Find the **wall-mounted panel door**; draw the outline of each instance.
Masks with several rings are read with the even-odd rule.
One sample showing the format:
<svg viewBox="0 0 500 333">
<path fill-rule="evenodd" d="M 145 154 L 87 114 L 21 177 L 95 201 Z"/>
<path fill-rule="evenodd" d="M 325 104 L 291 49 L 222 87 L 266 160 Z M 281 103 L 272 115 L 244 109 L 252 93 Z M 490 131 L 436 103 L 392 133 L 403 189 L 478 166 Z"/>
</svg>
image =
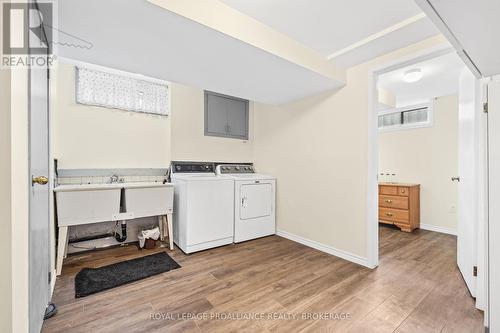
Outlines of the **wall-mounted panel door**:
<svg viewBox="0 0 500 333">
<path fill-rule="evenodd" d="M 227 106 L 225 100 L 218 97 L 210 94 L 205 94 L 205 135 L 224 135 L 228 133 L 228 113 Z"/>
<path fill-rule="evenodd" d="M 234 97 L 207 91 L 205 91 L 205 136 L 214 136 L 246 140 L 248 139 L 249 117 L 249 102 L 250 101 Z"/>
<path fill-rule="evenodd" d="M 228 100 L 227 104 L 228 108 L 228 124 L 229 134 L 234 137 L 247 138 L 248 132 L 248 102 L 239 100 Z"/>
</svg>

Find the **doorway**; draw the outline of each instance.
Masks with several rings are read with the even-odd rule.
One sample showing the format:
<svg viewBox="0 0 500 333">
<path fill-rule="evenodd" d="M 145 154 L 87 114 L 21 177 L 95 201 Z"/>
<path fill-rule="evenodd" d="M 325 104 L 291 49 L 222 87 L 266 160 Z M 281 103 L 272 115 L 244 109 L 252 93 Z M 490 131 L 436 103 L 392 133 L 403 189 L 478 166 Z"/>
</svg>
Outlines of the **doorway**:
<svg viewBox="0 0 500 333">
<path fill-rule="evenodd" d="M 477 194 L 483 186 L 480 175 L 484 162 L 480 158 L 479 122 L 478 109 L 480 96 L 478 82 L 451 48 L 440 48 L 411 56 L 373 70 L 369 88 L 369 118 L 368 233 L 368 259 L 372 267 L 379 265 L 379 223 L 381 219 L 379 215 L 379 182 L 396 183 L 405 183 L 401 188 L 411 189 L 411 185 L 425 185 L 421 206 L 418 210 L 420 215 L 418 225 L 410 225 L 409 216 L 412 214 L 395 216 L 393 211 L 383 211 L 389 215 L 385 222 L 390 222 L 401 230 L 408 231 L 426 229 L 443 234 L 457 234 L 456 263 L 472 296 L 477 296 L 476 308 L 484 309 L 484 286 L 480 274 L 484 274 L 482 253 L 478 253 L 478 239 L 481 235 L 477 213 L 481 198 Z M 448 163 L 445 173 L 435 172 L 435 168 L 429 168 L 421 155 L 420 166 L 395 158 L 394 151 L 401 143 L 396 140 L 400 133 L 421 132 L 434 126 L 436 107 L 442 109 L 445 104 L 458 104 L 456 148 L 455 152 L 448 151 L 444 148 L 430 162 Z M 402 86 L 398 94 L 391 93 L 390 86 L 381 87 L 380 82 L 395 72 L 406 83 L 416 82 L 433 71 L 440 71 L 437 67 L 424 69 L 424 64 L 441 63 L 448 65 L 458 59 L 460 67 L 446 69 L 442 78 L 428 85 L 438 91 L 446 88 L 446 80 L 451 80 L 450 71 L 459 71 L 454 80 L 456 85 L 455 103 L 449 93 L 442 91 L 438 93 L 427 93 L 417 96 L 411 85 Z M 428 145 L 419 153 L 436 150 L 437 145 L 426 136 L 414 140 L 414 145 L 423 144 Z M 407 209 L 407 196 L 402 198 L 401 207 L 395 207 L 398 214 Z M 423 172 L 417 173 L 426 168 L 431 170 L 425 181 L 417 178 L 423 176 Z M 392 145 L 389 149 L 380 149 L 380 139 Z M 440 125 L 446 126 L 441 130 L 449 132 L 446 128 L 451 120 L 440 119 Z M 438 132 L 434 140 L 446 140 Z M 379 154 L 384 154 L 384 162 L 379 162 Z M 411 152 L 405 151 L 402 155 L 411 156 Z M 448 201 L 436 202 L 447 196 Z M 452 144 L 448 144 L 448 149 L 455 149 Z M 456 199 L 452 199 L 455 187 Z M 480 162 L 471 163 L 471 159 Z M 431 191 L 432 186 L 438 190 Z M 443 160 L 444 154 L 449 157 Z"/>
</svg>

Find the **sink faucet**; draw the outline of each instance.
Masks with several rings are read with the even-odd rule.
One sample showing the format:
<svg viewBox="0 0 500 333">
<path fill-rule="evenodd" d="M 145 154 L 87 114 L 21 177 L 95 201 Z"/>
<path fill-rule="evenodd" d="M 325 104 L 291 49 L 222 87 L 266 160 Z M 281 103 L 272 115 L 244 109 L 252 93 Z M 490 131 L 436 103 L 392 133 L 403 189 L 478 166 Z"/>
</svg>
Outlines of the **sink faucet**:
<svg viewBox="0 0 500 333">
<path fill-rule="evenodd" d="M 115 174 L 111 176 L 110 179 L 110 183 L 117 183 L 119 179 L 118 175 Z"/>
</svg>

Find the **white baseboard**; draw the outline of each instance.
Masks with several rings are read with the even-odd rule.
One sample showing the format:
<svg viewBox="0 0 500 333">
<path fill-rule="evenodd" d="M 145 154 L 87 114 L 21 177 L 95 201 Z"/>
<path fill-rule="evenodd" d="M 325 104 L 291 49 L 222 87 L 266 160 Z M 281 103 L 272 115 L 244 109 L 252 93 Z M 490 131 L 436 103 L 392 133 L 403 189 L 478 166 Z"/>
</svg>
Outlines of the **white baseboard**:
<svg viewBox="0 0 500 333">
<path fill-rule="evenodd" d="M 278 230 L 277 235 L 282 237 L 304 245 L 318 250 L 341 258 L 346 260 L 369 268 L 374 268 L 368 264 L 367 258 L 361 257 L 357 255 L 341 250 L 332 247 L 321 243 L 298 236 L 282 230 Z"/>
<path fill-rule="evenodd" d="M 456 230 L 438 226 L 426 224 L 420 224 L 420 229 L 422 229 L 436 232 L 448 234 L 456 236 L 457 234 Z"/>
</svg>

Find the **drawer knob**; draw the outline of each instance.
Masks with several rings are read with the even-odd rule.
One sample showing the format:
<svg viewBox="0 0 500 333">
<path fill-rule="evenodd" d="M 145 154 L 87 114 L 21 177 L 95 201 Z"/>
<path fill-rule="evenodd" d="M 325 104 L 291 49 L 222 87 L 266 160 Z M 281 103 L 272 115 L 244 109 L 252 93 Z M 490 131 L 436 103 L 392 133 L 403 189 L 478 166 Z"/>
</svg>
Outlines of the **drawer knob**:
<svg viewBox="0 0 500 333">
<path fill-rule="evenodd" d="M 401 193 L 405 193 L 405 189 L 403 189 L 402 188 Z"/>
<path fill-rule="evenodd" d="M 386 199 L 385 202 L 388 203 L 392 203 L 392 200 L 390 199 Z"/>
<path fill-rule="evenodd" d="M 387 216 L 393 216 L 393 213 L 387 212 L 384 214 Z"/>
</svg>

